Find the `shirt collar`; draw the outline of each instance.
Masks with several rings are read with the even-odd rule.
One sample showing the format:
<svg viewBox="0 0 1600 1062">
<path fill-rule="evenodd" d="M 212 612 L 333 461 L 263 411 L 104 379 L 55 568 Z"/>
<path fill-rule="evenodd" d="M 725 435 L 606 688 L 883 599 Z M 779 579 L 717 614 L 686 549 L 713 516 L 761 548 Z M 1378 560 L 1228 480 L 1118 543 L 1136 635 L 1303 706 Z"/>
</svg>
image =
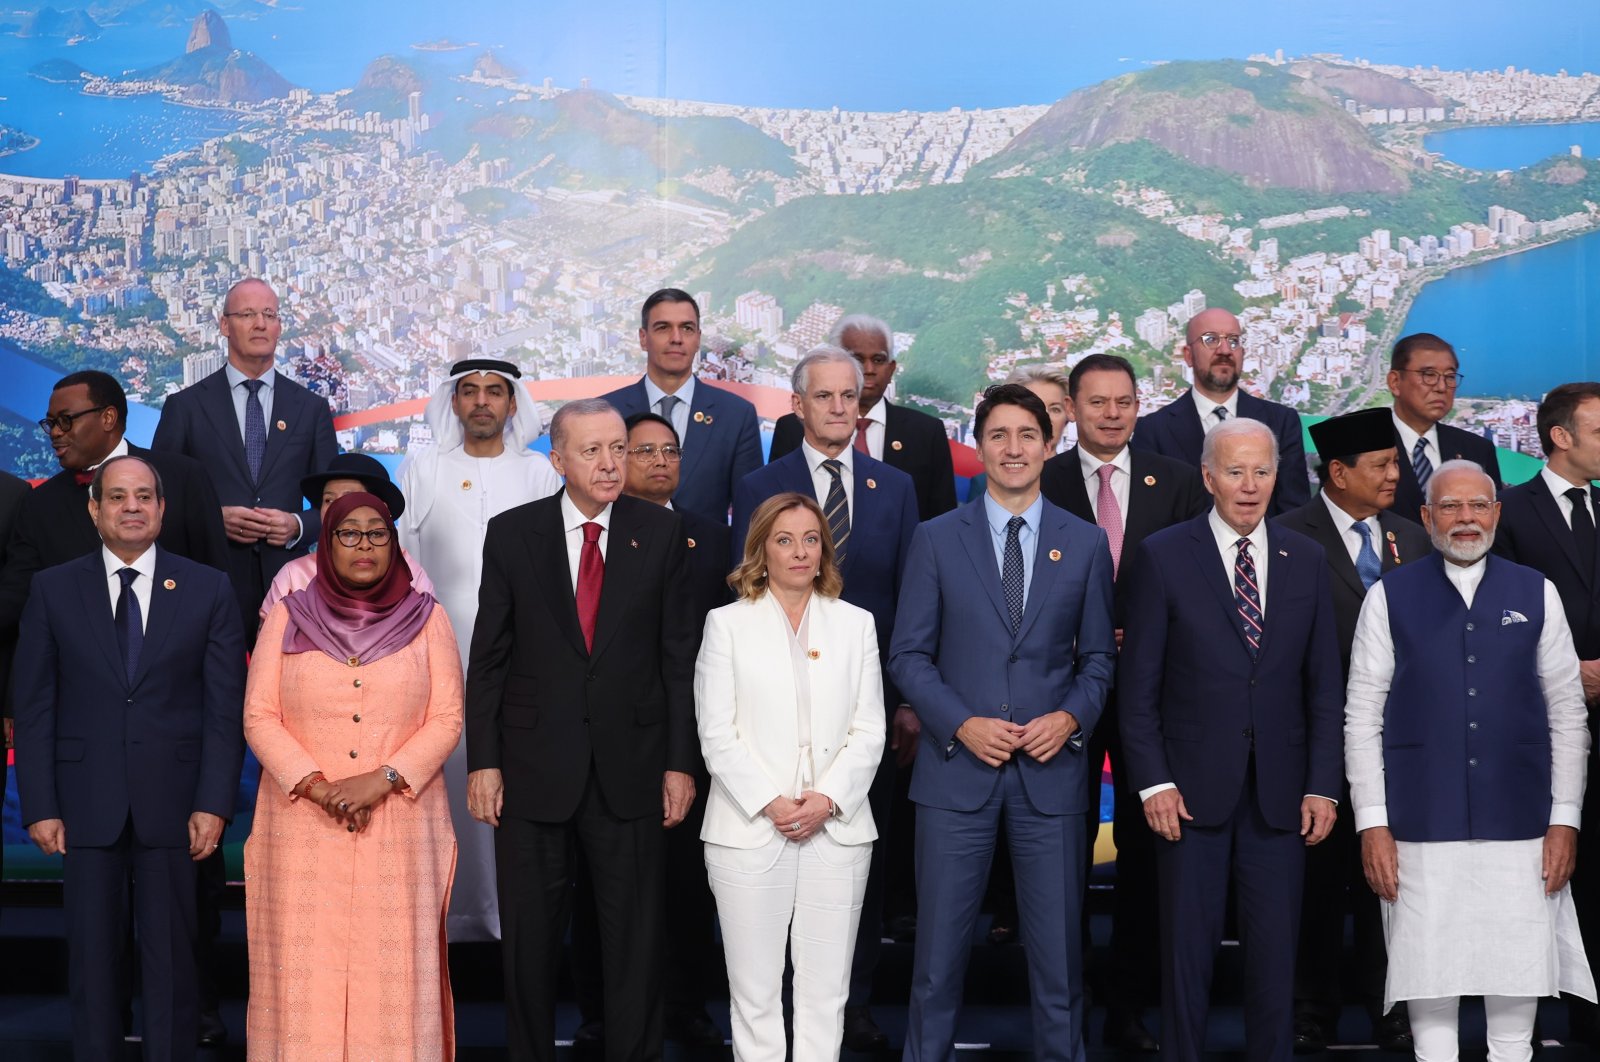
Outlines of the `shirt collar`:
<svg viewBox="0 0 1600 1062">
<path fill-rule="evenodd" d="M 1078 448 L 1080 462 L 1085 480 L 1097 478 L 1098 469 L 1108 463 L 1121 472 L 1131 476 L 1131 456 L 1129 448 L 1125 445 L 1114 458 L 1109 461 L 1103 461 L 1090 453 L 1080 444 Z"/>
<path fill-rule="evenodd" d="M 1214 417 L 1214 410 L 1220 406 L 1227 409 L 1229 419 L 1237 418 L 1238 388 L 1231 393 L 1226 401 L 1219 403 L 1200 393 L 1197 388 L 1191 388 L 1191 395 L 1202 419 Z"/>
<path fill-rule="evenodd" d="M 986 491 L 983 497 L 985 515 L 992 533 L 997 536 L 1005 536 L 1008 523 L 1013 515 L 1021 515 L 1027 528 L 1037 532 L 1041 522 L 1044 500 L 1042 494 L 1036 497 L 1033 503 L 1020 514 L 1014 514 L 1002 506 Z"/>
<path fill-rule="evenodd" d="M 70 470 L 76 473 L 89 473 L 94 471 L 103 464 L 117 457 L 127 456 L 130 452 L 125 434 L 112 449 L 97 463 L 80 470 Z"/>
<path fill-rule="evenodd" d="M 609 531 L 609 521 L 614 504 L 608 504 L 592 520 L 581 513 L 567 492 L 563 489 L 560 503 L 563 516 L 563 524 L 565 531 L 569 533 L 581 528 L 583 524 L 590 522 L 598 523 L 604 530 Z"/>
<path fill-rule="evenodd" d="M 1474 594 L 1486 571 L 1487 555 L 1470 565 L 1464 566 L 1456 564 L 1445 558 L 1441 558 L 1446 576 L 1467 601 Z"/>
<path fill-rule="evenodd" d="M 801 448 L 810 471 L 815 475 L 821 467 L 822 463 L 828 459 L 825 454 L 814 448 L 807 441 L 802 441 Z M 853 475 L 853 447 L 847 446 L 834 460 L 839 461 L 845 470 Z"/>
<path fill-rule="evenodd" d="M 1566 491 L 1581 485 L 1571 483 L 1555 472 L 1547 464 L 1541 468 L 1540 474 L 1551 493 L 1555 498 L 1560 499 L 1564 496 Z"/>
<path fill-rule="evenodd" d="M 657 412 L 657 405 L 663 397 L 667 397 L 668 393 L 662 389 L 646 374 L 644 378 L 644 384 L 647 395 L 648 405 L 651 412 Z M 692 405 L 696 380 L 695 376 L 691 373 L 677 391 L 672 393 L 672 397 L 677 397 L 687 406 Z"/>
<path fill-rule="evenodd" d="M 1420 435 L 1408 425 L 1391 409 L 1392 419 L 1402 442 L 1400 458 L 1410 463 L 1418 438 L 1427 437 L 1429 445 L 1426 451 L 1432 464 L 1436 467 L 1441 461 L 1441 455 L 1439 450 L 1437 425 L 1430 426 L 1427 432 Z"/>
<path fill-rule="evenodd" d="M 886 398 L 880 398 L 878 402 L 864 415 L 866 419 L 878 424 L 886 425 L 886 411 L 888 403 Z"/>
<path fill-rule="evenodd" d="M 108 579 L 116 578 L 119 571 L 125 567 L 132 567 L 149 581 L 147 585 L 153 583 L 156 565 L 156 548 L 153 544 L 130 564 L 126 564 L 102 544 L 101 553 Z"/>
<path fill-rule="evenodd" d="M 1320 496 L 1327 507 L 1335 523 L 1337 529 L 1341 535 L 1349 531 L 1354 524 L 1361 523 L 1371 526 L 1371 522 L 1375 517 L 1364 520 L 1358 520 L 1349 514 L 1333 501 L 1326 491 L 1321 491 Z"/>
<path fill-rule="evenodd" d="M 1213 506 L 1208 516 L 1208 521 L 1220 551 L 1226 551 L 1233 548 L 1240 537 L 1248 537 L 1252 548 L 1252 559 L 1259 563 L 1265 558 L 1267 551 L 1267 531 L 1265 518 L 1260 521 L 1250 535 L 1242 536 L 1224 521 Z"/>
<path fill-rule="evenodd" d="M 239 387 L 252 378 L 240 370 L 229 361 L 223 366 L 231 389 Z M 278 373 L 275 367 L 264 373 L 259 379 L 268 391 L 272 390 Z"/>
</svg>

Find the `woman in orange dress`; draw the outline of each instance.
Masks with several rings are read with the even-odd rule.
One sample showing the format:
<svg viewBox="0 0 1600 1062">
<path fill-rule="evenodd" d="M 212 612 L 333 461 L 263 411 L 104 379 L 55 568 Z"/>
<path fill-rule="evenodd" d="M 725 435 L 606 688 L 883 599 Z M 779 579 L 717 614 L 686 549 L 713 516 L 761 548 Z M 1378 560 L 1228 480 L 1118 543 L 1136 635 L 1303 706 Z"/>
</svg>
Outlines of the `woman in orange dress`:
<svg viewBox="0 0 1600 1062">
<path fill-rule="evenodd" d="M 462 676 L 456 641 L 443 608 L 409 586 L 410 573 L 398 557 L 394 522 L 384 501 L 366 492 L 337 498 L 324 514 L 316 578 L 275 606 L 261 629 L 250 670 L 245 709 L 245 736 L 264 768 L 245 864 L 250 983 L 246 1054 L 249 1060 L 447 1060 L 455 1057 L 454 1026 L 444 927 L 457 851 L 441 772 L 462 728 Z"/>
</svg>

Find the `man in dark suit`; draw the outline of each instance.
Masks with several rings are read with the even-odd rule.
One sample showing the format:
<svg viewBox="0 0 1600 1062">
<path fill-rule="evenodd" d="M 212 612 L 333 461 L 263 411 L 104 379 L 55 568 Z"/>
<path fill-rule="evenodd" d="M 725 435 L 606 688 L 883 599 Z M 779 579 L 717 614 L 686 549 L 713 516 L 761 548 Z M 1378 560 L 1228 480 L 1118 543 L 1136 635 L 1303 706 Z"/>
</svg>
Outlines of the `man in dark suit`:
<svg viewBox="0 0 1600 1062">
<path fill-rule="evenodd" d="M 7 762 L 13 739 L 13 716 L 11 696 L 11 667 L 15 646 L 15 630 L 8 634 L 0 634 L 0 714 L 3 718 L 3 739 L 0 743 L 0 796 L 5 790 L 8 767 Z M 8 473 L 0 472 L 0 571 L 3 571 L 7 558 L 7 546 L 18 513 L 31 491 L 29 482 Z M 3 848 L 0 848 L 0 878 L 3 878 Z"/>
<path fill-rule="evenodd" d="M 679 517 L 667 509 L 621 494 L 628 444 L 623 418 L 602 398 L 569 402 L 551 420 L 552 462 L 567 482 L 563 492 L 510 510 L 490 520 L 484 544 L 484 571 L 466 684 L 469 812 L 494 827 L 510 1059 L 554 1060 L 554 993 L 577 848 L 590 868 L 599 920 L 608 1060 L 660 1058 L 663 1038 L 662 982 L 665 830 L 681 823 L 694 801 L 697 752 L 692 684 L 698 633 L 693 624 L 686 541 Z"/>
<path fill-rule="evenodd" d="M 1319 457 L 1320 497 L 1280 519 L 1280 524 L 1319 543 L 1327 557 L 1343 675 L 1348 676 L 1355 627 L 1367 589 L 1387 571 L 1430 554 L 1432 546 L 1421 526 L 1390 512 L 1400 472 L 1392 422 L 1387 409 L 1368 409 L 1323 421 L 1309 428 Z M 1295 1051 L 1302 1054 L 1320 1051 L 1334 1040 L 1343 999 L 1340 982 L 1346 910 L 1354 913 L 1356 991 L 1371 1020 L 1374 1040 L 1385 1051 L 1408 1053 L 1414 1051 L 1404 1002 L 1383 1015 L 1386 952 L 1378 899 L 1365 882 L 1352 815 L 1340 815 L 1327 842 L 1307 852 L 1295 981 Z M 1340 802 L 1348 808 L 1348 787 Z"/>
<path fill-rule="evenodd" d="M 667 886 L 672 905 L 667 922 L 667 964 L 664 1025 L 666 1037 L 690 1047 L 723 1047 L 724 1035 L 707 1013 L 705 1004 L 715 972 L 712 968 L 719 950 L 714 933 L 715 905 L 710 891 L 699 834 L 705 811 L 704 795 L 710 783 L 702 762 L 695 763 L 696 797 L 682 826 L 669 831 L 667 842 Z M 678 437 L 670 423 L 655 413 L 637 413 L 625 419 L 629 446 L 623 493 L 670 509 L 678 484 L 682 456 Z M 691 620 L 697 647 L 709 611 L 733 600 L 727 581 L 730 531 L 726 524 L 682 511 L 692 602 Z M 599 965 L 599 931 L 586 867 L 581 866 L 573 918 L 571 960 L 582 1022 L 574 1042 L 587 1050 L 603 1041 L 603 990 Z"/>
<path fill-rule="evenodd" d="M 643 304 L 639 340 L 647 359 L 646 373 L 639 381 L 603 396 L 625 417 L 642 412 L 656 412 L 673 425 L 684 445 L 680 486 L 673 499 L 675 508 L 725 522 L 735 487 L 744 476 L 762 465 L 759 428 L 755 407 L 745 399 L 700 380 L 692 373 L 700 341 L 700 309 L 690 294 L 672 287 L 654 292 Z"/>
<path fill-rule="evenodd" d="M 1117 638 L 1121 644 L 1131 572 L 1139 545 L 1149 534 L 1205 512 L 1210 500 L 1192 467 L 1155 453 L 1132 451 L 1127 444 L 1137 419 L 1138 401 L 1133 368 L 1123 357 L 1095 353 L 1076 364 L 1068 378 L 1068 417 L 1078 425 L 1078 444 L 1045 462 L 1040 486 L 1046 500 L 1081 519 L 1106 529 L 1113 561 Z M 1113 833 L 1117 851 L 1111 945 L 1114 967 L 1107 1001 L 1106 1044 L 1145 1053 L 1159 1049 L 1156 1040 L 1143 1025 L 1141 1011 L 1158 999 L 1155 979 L 1159 964 L 1154 840 L 1135 796 L 1127 790 L 1126 766 L 1117 729 L 1115 690 L 1088 744 L 1090 806 L 1098 808 L 1101 779 L 1099 768 L 1109 752 L 1114 788 Z M 1087 840 L 1091 853 L 1099 819 L 1091 816 Z"/>
<path fill-rule="evenodd" d="M 919 519 L 925 521 L 953 509 L 957 505 L 950 441 L 941 422 L 928 414 L 892 403 L 884 397 L 897 368 L 891 331 L 885 322 L 864 314 L 850 314 L 838 320 L 827 342 L 846 350 L 862 365 L 863 377 L 852 443 L 854 449 L 909 474 L 917 494 Z M 775 422 L 768 461 L 774 461 L 799 448 L 805 431 L 796 415 L 789 412 Z"/>
<path fill-rule="evenodd" d="M 1257 398 L 1239 388 L 1244 353 L 1240 321 L 1226 310 L 1215 308 L 1202 311 L 1188 322 L 1182 356 L 1193 372 L 1193 387 L 1172 402 L 1140 419 L 1131 442 L 1132 448 L 1161 454 L 1199 468 L 1205 436 L 1227 419 L 1246 418 L 1265 423 L 1274 433 L 1280 457 L 1279 472 L 1266 516 L 1279 516 L 1304 504 L 1311 497 L 1299 414 L 1287 406 Z"/>
<path fill-rule="evenodd" d="M 1594 705 L 1600 702 L 1600 573 L 1600 546 L 1595 529 L 1600 510 L 1600 493 L 1591 482 L 1600 478 L 1600 383 L 1584 382 L 1559 385 L 1548 392 L 1537 410 L 1537 429 L 1548 462 L 1536 477 L 1500 492 L 1501 513 L 1493 551 L 1514 562 L 1536 569 L 1556 587 L 1574 640 L 1589 716 L 1591 755 L 1583 814 L 1585 823 L 1600 822 L 1600 730 Z M 1580 833 L 1572 893 L 1580 919 L 1589 924 L 1600 914 L 1600 844 Z M 1569 1026 L 1575 1039 L 1600 1046 L 1600 1033 L 1594 1004 L 1568 996 Z"/>
<path fill-rule="evenodd" d="M 1398 339 L 1393 349 L 1387 385 L 1394 398 L 1393 424 L 1399 455 L 1400 472 L 1393 512 L 1420 525 L 1428 478 L 1443 461 L 1463 459 L 1478 463 L 1497 485 L 1503 482 L 1494 444 L 1483 436 L 1442 423 L 1452 408 L 1461 375 L 1457 356 L 1451 344 L 1435 334 L 1418 333 Z"/>
<path fill-rule="evenodd" d="M 804 354 L 793 371 L 793 409 L 805 432 L 802 447 L 745 477 L 735 490 L 731 558 L 741 560 L 750 517 L 762 501 L 789 490 L 814 496 L 828 516 L 844 586 L 842 599 L 874 614 L 882 661 L 887 662 L 904 566 L 918 518 L 915 489 L 908 475 L 853 448 L 863 375 L 859 361 L 840 347 L 821 345 Z M 892 800 L 896 763 L 894 745 L 915 740 L 918 723 L 886 672 L 883 693 L 890 739 L 868 797 L 878 830 L 853 957 L 851 983 L 844 1020 L 844 1044 L 852 1050 L 877 1050 L 887 1046 L 887 1038 L 875 1023 L 868 1008 L 881 942 L 886 859 L 892 833 Z"/>
<path fill-rule="evenodd" d="M 321 526 L 316 508 L 305 509 L 300 491 L 301 478 L 326 468 L 338 449 L 327 401 L 275 369 L 274 362 L 282 325 L 277 296 L 264 281 L 249 278 L 234 285 L 226 295 L 218 324 L 228 344 L 228 364 L 192 387 L 167 397 L 151 449 L 185 454 L 203 465 L 221 502 L 221 514 L 229 545 L 226 570 L 235 589 L 247 642 L 253 644 L 259 607 L 274 576 L 287 560 L 306 552 L 318 539 Z"/>
<path fill-rule="evenodd" d="M 243 751 L 244 646 L 234 597 L 223 573 L 176 556 L 156 546 L 163 512 L 162 483 L 152 464 L 128 455 L 101 464 L 91 485 L 89 505 L 104 548 L 37 574 L 22 621 L 15 672 L 18 786 L 23 821 L 41 851 L 63 855 L 74 1055 L 85 1060 L 121 1057 L 129 888 L 142 961 L 144 1052 L 149 1059 L 193 1059 L 196 1049 L 198 1010 L 193 954 L 196 932 L 196 862 L 216 851 L 225 822 L 232 815 Z"/>
<path fill-rule="evenodd" d="M 1277 474 L 1274 432 L 1261 422 L 1241 418 L 1212 429 L 1202 456 L 1202 476 L 1216 503 L 1210 513 L 1149 536 L 1140 548 L 1129 592 L 1126 634 L 1118 668 L 1120 726 L 1131 786 L 1138 793 L 1157 842 L 1162 944 L 1162 1057 L 1196 1062 L 1202 1055 L 1213 963 L 1223 930 L 1230 871 L 1238 893 L 1238 918 L 1244 951 L 1246 1055 L 1252 1062 L 1286 1062 L 1292 1053 L 1293 979 L 1305 846 L 1322 842 L 1333 826 L 1342 780 L 1342 688 L 1327 562 L 1318 544 L 1265 518 Z"/>
<path fill-rule="evenodd" d="M 1052 426 L 1042 400 L 1021 385 L 999 384 L 987 390 L 976 412 L 977 434 L 989 483 L 984 498 L 918 527 L 908 561 L 893 641 L 890 670 L 922 718 L 922 746 L 915 760 L 911 795 L 918 805 L 916 846 L 919 913 L 905 1051 L 906 1062 L 951 1058 L 972 936 L 998 833 L 1004 828 L 1013 861 L 1032 1000 L 1033 1054 L 1040 1059 L 1084 1059 L 1081 921 L 1089 763 L 1085 759 L 1086 736 L 1098 725 L 1114 671 L 1112 564 L 1106 533 L 1045 501 L 1038 487 Z"/>
</svg>

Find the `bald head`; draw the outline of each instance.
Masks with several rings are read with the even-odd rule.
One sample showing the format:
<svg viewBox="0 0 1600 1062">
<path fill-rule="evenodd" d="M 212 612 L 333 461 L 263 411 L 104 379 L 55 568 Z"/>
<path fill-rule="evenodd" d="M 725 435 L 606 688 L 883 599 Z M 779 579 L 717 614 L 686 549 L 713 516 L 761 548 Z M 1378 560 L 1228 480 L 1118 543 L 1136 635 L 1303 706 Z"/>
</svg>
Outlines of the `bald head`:
<svg viewBox="0 0 1600 1062">
<path fill-rule="evenodd" d="M 229 360 L 233 366 L 252 378 L 258 378 L 272 369 L 282 328 L 279 316 L 279 300 L 270 286 L 260 279 L 250 278 L 232 285 L 225 297 L 219 323 L 220 331 L 227 341 Z"/>
<path fill-rule="evenodd" d="M 1232 313 L 1220 308 L 1203 310 L 1187 323 L 1183 358 L 1193 371 L 1194 386 L 1200 393 L 1218 403 L 1226 401 L 1237 388 L 1243 358 L 1242 331 L 1239 321 Z"/>
</svg>

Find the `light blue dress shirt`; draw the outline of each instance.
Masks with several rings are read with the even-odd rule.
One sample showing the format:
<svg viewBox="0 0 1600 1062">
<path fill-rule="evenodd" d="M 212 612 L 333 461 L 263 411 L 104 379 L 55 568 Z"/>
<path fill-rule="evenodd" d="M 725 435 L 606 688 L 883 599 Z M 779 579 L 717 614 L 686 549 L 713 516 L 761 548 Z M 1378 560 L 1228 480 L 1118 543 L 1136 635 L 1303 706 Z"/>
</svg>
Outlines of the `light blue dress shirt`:
<svg viewBox="0 0 1600 1062">
<path fill-rule="evenodd" d="M 681 443 L 686 438 L 697 379 L 691 374 L 673 396 L 681 400 L 672 412 L 671 421 Z M 647 396 L 649 412 L 659 413 L 658 405 L 661 399 L 666 396 L 666 392 L 659 387 L 646 374 L 644 384 Z"/>
<path fill-rule="evenodd" d="M 228 362 L 224 367 L 236 416 L 236 423 L 242 440 L 244 439 L 246 406 L 249 392 L 244 383 L 251 378 Z M 258 395 L 264 418 L 264 423 L 270 436 L 273 422 L 272 418 L 273 398 L 277 373 L 275 368 L 260 376 L 263 386 Z"/>
<path fill-rule="evenodd" d="M 1025 522 L 1018 535 L 1022 555 L 1024 572 L 1024 611 L 1031 584 L 1034 566 L 1038 530 L 1042 517 L 1044 500 L 1041 494 L 1021 515 Z M 983 497 L 985 515 L 989 526 L 996 564 L 996 574 L 1004 574 L 1004 553 L 1007 535 L 1007 525 L 1013 514 L 998 503 L 986 492 Z"/>
</svg>

